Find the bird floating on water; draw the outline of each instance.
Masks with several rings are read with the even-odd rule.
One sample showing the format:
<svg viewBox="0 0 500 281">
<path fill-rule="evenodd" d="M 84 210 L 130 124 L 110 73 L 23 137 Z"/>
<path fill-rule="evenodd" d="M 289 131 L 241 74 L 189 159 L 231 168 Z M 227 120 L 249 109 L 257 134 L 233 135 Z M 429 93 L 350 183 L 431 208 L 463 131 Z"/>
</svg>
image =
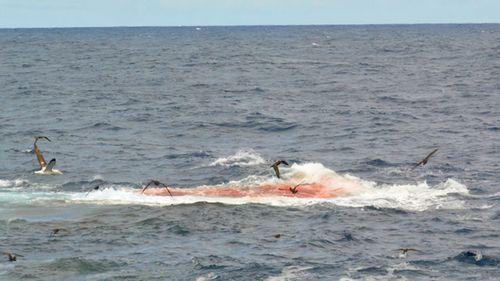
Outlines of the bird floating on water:
<svg viewBox="0 0 500 281">
<path fill-rule="evenodd" d="M 51 142 L 51 141 L 48 137 L 44 136 L 37 136 L 35 137 L 34 146 L 34 151 L 37 157 L 40 166 L 40 170 L 39 171 L 35 171 L 35 174 L 46 175 L 62 174 L 61 170 L 53 169 L 56 163 L 56 159 L 54 158 L 50 160 L 48 164 L 47 163 L 40 150 L 37 145 L 37 141 L 40 139 L 45 139 Z"/>
<path fill-rule="evenodd" d="M 95 191 L 99 189 L 101 187 L 98 185 L 94 187 L 92 188 L 94 189 L 89 190 L 86 195 L 87 196 L 91 191 Z"/>
<path fill-rule="evenodd" d="M 293 187 L 291 187 L 288 189 L 293 195 L 294 194 L 298 193 L 298 189 L 297 188 L 304 183 L 303 182 L 302 180 L 301 182 Z M 279 189 L 282 190 L 287 190 L 287 189 Z"/>
<path fill-rule="evenodd" d="M 57 235 L 61 232 L 69 233 L 69 231 L 67 229 L 63 228 L 57 228 L 53 229 L 49 237 L 52 237 Z"/>
<path fill-rule="evenodd" d="M 274 170 L 276 174 L 277 178 L 281 178 L 280 175 L 279 167 L 277 167 L 281 164 L 284 164 L 288 166 L 289 165 L 286 161 L 282 160 L 277 160 L 279 161 L 274 162 L 271 166 Z"/>
<path fill-rule="evenodd" d="M 142 189 L 142 192 L 143 194 L 145 190 L 152 184 L 154 184 L 156 186 L 161 186 L 166 188 L 171 197 L 173 197 L 173 196 L 168 188 L 168 186 L 167 185 L 163 183 L 158 180 L 153 179 L 151 180 L 150 180 L 146 186 Z"/>
<path fill-rule="evenodd" d="M 22 257 L 24 256 L 21 255 L 7 252 L 3 252 L 3 254 L 7 255 L 10 262 L 16 261 L 17 260 L 17 256 Z"/>
<path fill-rule="evenodd" d="M 419 166 L 422 165 L 422 166 L 427 164 L 428 160 L 439 150 L 437 148 L 435 149 L 431 152 L 423 159 L 421 161 L 414 165 L 412 169 L 414 169 Z"/>
</svg>

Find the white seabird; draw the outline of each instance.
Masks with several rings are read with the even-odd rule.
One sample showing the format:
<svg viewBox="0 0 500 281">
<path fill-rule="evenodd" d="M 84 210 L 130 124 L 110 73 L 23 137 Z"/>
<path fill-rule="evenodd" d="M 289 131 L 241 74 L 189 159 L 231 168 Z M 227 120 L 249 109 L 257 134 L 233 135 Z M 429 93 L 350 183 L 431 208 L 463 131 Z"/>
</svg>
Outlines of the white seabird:
<svg viewBox="0 0 500 281">
<path fill-rule="evenodd" d="M 35 139 L 34 146 L 34 150 L 37 157 L 37 159 L 40 165 L 40 169 L 39 171 L 35 171 L 35 174 L 44 175 L 49 175 L 62 174 L 61 170 L 53 169 L 56 163 L 56 159 L 54 158 L 50 160 L 48 164 L 47 163 L 44 158 L 43 155 L 37 145 L 37 141 L 40 139 L 45 139 L 49 141 L 50 143 L 50 139 L 44 136 L 36 136 Z"/>
</svg>

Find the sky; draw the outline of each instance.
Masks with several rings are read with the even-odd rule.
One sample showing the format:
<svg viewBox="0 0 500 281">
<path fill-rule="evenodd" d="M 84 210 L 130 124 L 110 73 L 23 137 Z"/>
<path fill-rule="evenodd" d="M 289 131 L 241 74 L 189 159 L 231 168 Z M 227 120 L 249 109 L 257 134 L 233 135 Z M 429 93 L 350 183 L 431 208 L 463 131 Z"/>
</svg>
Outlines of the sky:
<svg viewBox="0 0 500 281">
<path fill-rule="evenodd" d="M 51 27 L 96 27 L 119 26 L 202 26 L 225 25 L 303 25 L 326 24 L 404 24 L 427 23 L 500 23 L 500 0 L 141 0 L 0 0 L 0 28 Z"/>
</svg>

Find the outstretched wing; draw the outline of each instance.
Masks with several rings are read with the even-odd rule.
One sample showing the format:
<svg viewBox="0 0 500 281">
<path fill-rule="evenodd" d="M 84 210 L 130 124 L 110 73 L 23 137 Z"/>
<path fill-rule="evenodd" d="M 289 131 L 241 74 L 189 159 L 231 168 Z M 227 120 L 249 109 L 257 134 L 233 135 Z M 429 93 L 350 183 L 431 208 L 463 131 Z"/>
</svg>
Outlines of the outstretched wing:
<svg viewBox="0 0 500 281">
<path fill-rule="evenodd" d="M 421 165 L 425 165 L 429 159 L 431 157 L 439 150 L 436 148 L 423 159 L 419 162 L 413 166 L 412 170 Z"/>
<path fill-rule="evenodd" d="M 416 164 L 412 167 L 412 170 L 416 168 L 421 165 L 424 161 L 425 160 L 422 160 Z"/>
<path fill-rule="evenodd" d="M 164 188 L 166 188 L 166 189 L 170 195 L 172 198 L 173 196 L 168 187 L 168 186 L 162 183 L 161 183 Z"/>
<path fill-rule="evenodd" d="M 281 164 L 282 163 L 288 166 L 289 165 L 288 162 L 284 161 L 286 160 L 281 160 Z"/>
<path fill-rule="evenodd" d="M 279 165 L 274 165 L 272 166 L 276 174 L 277 178 L 280 178 L 280 172 L 278 166 Z"/>
<path fill-rule="evenodd" d="M 46 166 L 45 170 L 48 171 L 52 171 L 52 170 L 54 167 L 56 163 L 56 159 L 54 157 L 53 160 L 52 158 Z"/>
<path fill-rule="evenodd" d="M 143 192 L 154 182 L 150 181 L 142 190 L 141 193 L 145 193 Z"/>
<path fill-rule="evenodd" d="M 438 149 L 434 149 L 431 153 L 428 153 L 430 154 L 426 156 L 428 157 L 425 157 L 425 160 L 428 160 L 432 155 L 436 153 Z"/>
<path fill-rule="evenodd" d="M 46 139 L 47 141 L 51 142 L 51 141 L 48 137 L 44 136 L 35 136 L 35 145 L 39 139 Z"/>
<path fill-rule="evenodd" d="M 47 165 L 46 161 L 43 156 L 40 150 L 36 144 L 34 144 L 34 150 L 38 160 L 41 169 L 45 168 Z"/>
</svg>

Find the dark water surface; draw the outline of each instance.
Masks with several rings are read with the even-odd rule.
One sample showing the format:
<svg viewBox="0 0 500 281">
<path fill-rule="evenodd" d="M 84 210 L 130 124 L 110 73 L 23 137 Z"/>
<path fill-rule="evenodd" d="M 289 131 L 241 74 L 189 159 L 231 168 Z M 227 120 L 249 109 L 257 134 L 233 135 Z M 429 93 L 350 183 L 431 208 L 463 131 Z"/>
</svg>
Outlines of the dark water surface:
<svg viewBox="0 0 500 281">
<path fill-rule="evenodd" d="M 0 280 L 497 280 L 500 273 L 500 175 L 500 25 L 410 25 L 388 26 L 232 27 L 23 29 L 0 30 L 0 251 L 21 254 L 16 263 L 0 258 Z M 300 175 L 312 180 L 337 174 L 354 181 L 360 186 L 348 195 L 332 199 L 185 197 L 144 196 L 136 192 L 147 179 L 156 178 L 180 188 L 211 185 L 252 187 L 264 182 L 278 183 L 268 165 L 279 158 L 296 164 L 283 170 L 285 180 Z M 56 167 L 65 173 L 58 176 L 37 176 L 32 173 L 39 168 L 32 147 L 34 135 L 47 135 L 53 142 L 38 142 L 47 159 L 58 158 Z M 411 166 L 435 148 L 440 148 L 426 166 L 411 170 Z M 402 256 L 397 248 L 419 249 Z M 65 229 L 51 237 L 53 228 Z M 86 195 L 97 184 L 102 188 Z"/>
</svg>

